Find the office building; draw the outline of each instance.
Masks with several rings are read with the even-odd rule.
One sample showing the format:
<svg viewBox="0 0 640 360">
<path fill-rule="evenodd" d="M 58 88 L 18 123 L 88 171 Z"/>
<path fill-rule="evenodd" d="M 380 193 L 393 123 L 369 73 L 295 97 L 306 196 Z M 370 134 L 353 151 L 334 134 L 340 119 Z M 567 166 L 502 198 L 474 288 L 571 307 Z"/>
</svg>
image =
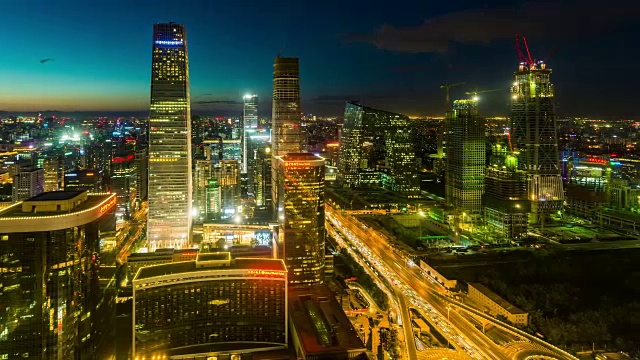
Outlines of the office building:
<svg viewBox="0 0 640 360">
<path fill-rule="evenodd" d="M 199 253 L 195 261 L 180 262 L 141 268 L 133 281 L 133 300 L 134 304 L 133 325 L 133 358 L 183 358 L 194 353 L 204 359 L 225 354 L 237 354 L 258 349 L 270 350 L 287 347 L 287 271 L 281 259 L 232 259 L 228 253 Z"/>
<path fill-rule="evenodd" d="M 44 169 L 35 167 L 24 167 L 13 177 L 12 198 L 13 202 L 21 201 L 35 196 L 44 192 L 45 182 L 45 174 Z"/>
<path fill-rule="evenodd" d="M 240 175 L 240 163 L 235 160 L 222 160 L 219 164 L 212 169 L 212 178 L 220 188 L 220 211 L 223 218 L 233 217 L 238 211 L 238 207 L 242 205 L 241 202 Z"/>
<path fill-rule="evenodd" d="M 331 291 L 324 285 L 296 288 L 289 289 L 288 301 L 289 319 L 293 347 L 298 359 L 318 360 L 329 359 L 343 360 L 354 359 L 368 359 L 367 350 L 356 330 Z"/>
<path fill-rule="evenodd" d="M 531 204 L 530 222 L 535 223 L 543 222 L 550 214 L 562 210 L 564 196 L 558 150 L 557 129 L 554 105 L 554 90 L 550 80 L 551 70 L 546 68 L 546 64 L 540 62 L 536 63 L 522 63 L 514 74 L 514 81 L 511 91 L 511 122 L 510 126 L 511 136 L 518 158 L 518 168 L 527 174 L 527 194 Z"/>
<path fill-rule="evenodd" d="M 510 322 L 516 325 L 523 326 L 528 326 L 528 313 L 520 309 L 508 302 L 481 283 L 468 283 L 468 293 L 469 299 L 473 301 L 480 306 L 482 311 L 485 311 L 494 316 L 502 315 Z"/>
<path fill-rule="evenodd" d="M 478 113 L 478 99 L 474 98 L 469 100 L 454 100 L 453 109 L 447 113 L 447 145 L 445 183 L 445 198 L 447 205 L 453 207 L 458 214 L 461 223 L 476 222 L 482 214 L 482 198 L 484 187 L 484 180 L 486 161 L 486 142 L 484 124 Z"/>
<path fill-rule="evenodd" d="M 288 153 L 300 153 L 302 148 L 301 117 L 300 98 L 299 75 L 299 62 L 298 58 L 290 58 L 276 57 L 274 64 L 272 117 L 271 144 L 272 157 L 282 156 Z M 271 180 L 272 181 L 271 192 L 272 204 L 274 208 L 278 203 L 278 161 L 271 161 Z"/>
<path fill-rule="evenodd" d="M 0 340 L 0 359 L 40 359 L 51 360 L 112 358 L 114 349 L 115 295 L 115 279 L 103 283 L 101 273 L 103 266 L 112 264 L 101 264 L 100 241 L 107 236 L 114 236 L 116 198 L 114 194 L 89 194 L 83 191 L 59 191 L 43 193 L 0 211 L 0 295 L 0 318 L 3 324 Z"/>
<path fill-rule="evenodd" d="M 63 187 L 64 170 L 60 161 L 56 158 L 45 158 L 42 166 L 44 170 L 44 192 L 56 191 L 61 190 Z"/>
<path fill-rule="evenodd" d="M 386 188 L 412 198 L 419 196 L 419 186 L 417 174 L 417 164 L 414 151 L 409 132 L 409 120 L 407 116 L 379 110 L 363 106 L 356 103 L 347 103 L 345 109 L 344 123 L 340 144 L 337 179 L 343 187 L 350 188 L 369 187 L 373 186 Z"/>
<path fill-rule="evenodd" d="M 152 56 L 151 100 L 149 125 L 148 220 L 147 237 L 150 249 L 169 247 L 180 248 L 187 247 L 190 241 L 192 183 L 191 170 L 191 125 L 188 53 L 185 26 L 173 23 L 154 25 Z"/>
<path fill-rule="evenodd" d="M 194 194 L 193 199 L 194 205 L 194 209 L 197 209 L 197 212 L 194 212 L 194 222 L 201 222 L 204 218 L 207 201 L 206 194 L 206 190 L 212 175 L 212 170 L 214 166 L 210 160 L 195 160 L 195 166 L 193 188 Z"/>
<path fill-rule="evenodd" d="M 247 131 L 256 129 L 258 124 L 258 95 L 244 95 L 243 120 L 242 152 L 242 161 L 243 165 L 242 169 L 243 173 L 248 173 L 248 167 L 252 152 L 249 135 L 251 131 Z"/>
<path fill-rule="evenodd" d="M 218 219 L 222 214 L 222 196 L 221 187 L 215 179 L 209 179 L 207 185 L 205 189 L 205 194 L 206 198 L 204 218 L 205 221 Z"/>
<path fill-rule="evenodd" d="M 87 169 L 83 170 L 77 170 L 68 172 L 64 174 L 64 191 L 81 191 L 98 192 L 103 191 L 103 174 L 99 171 L 91 169 Z"/>
<path fill-rule="evenodd" d="M 148 154 L 148 149 L 145 143 L 135 152 L 136 181 L 136 200 L 139 202 L 147 199 L 148 193 L 148 167 L 149 163 Z"/>
<path fill-rule="evenodd" d="M 116 215 L 117 219 L 128 220 L 134 208 L 136 199 L 136 190 L 137 172 L 135 158 L 135 154 L 124 154 L 121 156 L 116 156 L 111 159 L 111 175 L 109 179 L 109 187 L 110 191 L 115 193 L 117 198 Z"/>
<path fill-rule="evenodd" d="M 141 268 L 150 266 L 173 263 L 173 262 L 190 261 L 195 260 L 198 253 L 198 251 L 193 249 L 157 249 L 153 252 L 141 253 L 132 253 L 127 257 L 126 266 L 127 279 L 128 279 L 130 285 L 137 273 Z"/>
<path fill-rule="evenodd" d="M 324 159 L 308 153 L 291 153 L 273 159 L 278 163 L 279 190 L 278 219 L 278 245 L 283 249 L 282 256 L 289 272 L 289 281 L 291 285 L 312 284 L 322 283 L 324 276 L 325 244 L 324 183 L 325 164 Z"/>
<path fill-rule="evenodd" d="M 217 165 L 221 160 L 234 160 L 240 163 L 242 162 L 242 141 L 239 139 L 225 139 L 219 138 L 217 139 L 204 141 L 205 149 L 205 157 L 210 160 L 213 164 Z"/>
</svg>

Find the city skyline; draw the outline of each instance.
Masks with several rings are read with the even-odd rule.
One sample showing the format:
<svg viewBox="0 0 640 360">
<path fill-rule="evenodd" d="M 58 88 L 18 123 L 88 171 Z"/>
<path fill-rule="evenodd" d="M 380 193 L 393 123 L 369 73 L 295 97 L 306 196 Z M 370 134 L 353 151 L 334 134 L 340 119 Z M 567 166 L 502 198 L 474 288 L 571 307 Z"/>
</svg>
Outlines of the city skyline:
<svg viewBox="0 0 640 360">
<path fill-rule="evenodd" d="M 70 0 L 53 9 L 44 1 L 8 5 L 0 19 L 23 17 L 22 30 L 5 44 L 9 53 L 22 54 L 0 60 L 0 110 L 15 112 L 54 109 L 64 111 L 143 111 L 148 105 L 148 95 L 145 84 L 149 81 L 148 37 L 144 29 L 157 22 L 173 21 L 187 25 L 198 46 L 192 49 L 193 106 L 196 113 L 232 113 L 241 111 L 243 94 L 250 92 L 267 99 L 271 91 L 269 71 L 273 57 L 279 54 L 302 58 L 301 75 L 306 79 L 301 89 L 303 112 L 324 115 L 339 115 L 345 101 L 360 100 L 368 105 L 410 115 L 437 115 L 445 112 L 444 95 L 438 85 L 444 82 L 466 81 L 470 87 L 503 89 L 484 97 L 488 116 L 508 114 L 510 78 L 504 73 L 517 59 L 513 46 L 513 36 L 517 32 L 529 36 L 535 54 L 544 59 L 558 50 L 550 60 L 551 67 L 558 71 L 556 82 L 563 85 L 557 89 L 559 114 L 581 116 L 630 117 L 636 115 L 630 90 L 637 77 L 628 59 L 636 49 L 624 47 L 635 35 L 623 21 L 638 11 L 623 5 L 602 10 L 602 17 L 591 0 L 577 8 L 583 18 L 597 20 L 595 30 L 586 30 L 562 18 L 570 7 L 536 2 L 518 6 L 496 2 L 462 11 L 455 4 L 433 8 L 414 4 L 416 11 L 409 14 L 400 6 L 388 9 L 368 6 L 358 22 L 348 21 L 350 11 L 363 8 L 356 1 L 337 13 L 332 1 L 307 9 L 301 4 L 287 7 L 288 14 L 307 15 L 306 21 L 319 26 L 306 26 L 301 20 L 281 21 L 283 3 L 265 5 L 251 0 L 239 5 L 197 2 L 177 11 L 162 1 L 147 10 L 143 3 L 131 4 L 116 2 L 105 8 L 101 5 L 82 5 Z M 497 24 L 472 38 L 465 27 L 446 30 L 449 26 L 474 15 L 485 14 Z M 232 26 L 234 17 L 241 14 L 252 18 L 243 29 Z M 440 31 L 426 37 L 430 22 L 440 24 Z M 103 24 L 114 21 L 127 24 L 114 29 Z M 540 8 L 559 15 L 557 21 L 543 13 Z M 260 108 L 262 116 L 271 112 L 269 105 Z M 213 28 L 203 19 L 216 16 Z M 338 24 L 330 30 L 320 25 L 327 22 Z M 452 96 L 458 96 L 468 88 L 452 90 Z M 245 52 L 248 45 L 252 56 L 235 56 Z M 72 7 L 74 11 L 62 12 L 56 9 Z M 541 22 L 549 26 L 544 32 L 539 29 Z M 273 25 L 263 32 L 260 24 Z M 57 21 L 45 21 L 52 13 Z M 515 14 L 510 22 L 504 18 L 511 13 Z M 66 28 L 61 25 L 70 22 L 76 25 Z M 73 42 L 60 41 L 66 38 L 74 38 Z M 615 56 L 623 50 L 626 56 Z M 254 11 L 244 11 L 249 5 Z"/>
</svg>

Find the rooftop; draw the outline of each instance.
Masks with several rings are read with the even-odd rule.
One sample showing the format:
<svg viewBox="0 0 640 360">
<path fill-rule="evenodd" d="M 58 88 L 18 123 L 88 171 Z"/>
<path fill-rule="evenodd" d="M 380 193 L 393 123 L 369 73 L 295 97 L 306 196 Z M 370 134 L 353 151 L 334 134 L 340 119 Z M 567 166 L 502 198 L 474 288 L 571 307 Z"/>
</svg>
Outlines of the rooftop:
<svg viewBox="0 0 640 360">
<path fill-rule="evenodd" d="M 322 160 L 324 159 L 311 153 L 288 153 L 281 157 L 285 161 L 309 161 L 318 160 Z"/>
<path fill-rule="evenodd" d="M 507 311 L 512 314 L 526 314 L 526 312 L 513 305 L 505 300 L 497 294 L 484 285 L 480 283 L 469 283 L 468 285 L 473 287 L 489 298 Z"/>
<path fill-rule="evenodd" d="M 53 191 L 51 192 L 45 192 L 26 200 L 30 202 L 37 201 L 54 201 L 69 200 L 78 196 L 85 191 Z"/>
<path fill-rule="evenodd" d="M 72 211 L 66 212 L 52 211 L 54 212 L 47 212 L 41 211 L 37 213 L 27 212 L 22 212 L 22 203 L 17 203 L 7 208 L 0 210 L 0 221 L 5 220 L 42 217 L 57 216 L 67 215 L 89 210 L 93 210 L 108 199 L 113 194 L 89 194 L 87 200 L 74 207 Z M 56 199 L 44 199 L 36 197 L 26 200 L 29 202 L 35 198 L 35 201 L 58 200 Z M 77 193 L 75 192 L 64 192 L 67 193 Z"/>
<path fill-rule="evenodd" d="M 365 354 L 366 349 L 353 326 L 327 286 L 321 285 L 308 288 L 289 288 L 289 314 L 295 333 L 306 356 L 319 353 L 326 354 L 343 354 L 357 352 Z"/>
<path fill-rule="evenodd" d="M 139 280 L 162 276 L 193 272 L 199 272 L 217 270 L 251 270 L 274 271 L 286 271 L 283 261 L 275 259 L 239 258 L 234 260 L 227 266 L 218 268 L 204 267 L 200 268 L 196 266 L 196 261 L 188 261 L 157 265 L 143 268 L 139 271 L 134 280 Z"/>
</svg>

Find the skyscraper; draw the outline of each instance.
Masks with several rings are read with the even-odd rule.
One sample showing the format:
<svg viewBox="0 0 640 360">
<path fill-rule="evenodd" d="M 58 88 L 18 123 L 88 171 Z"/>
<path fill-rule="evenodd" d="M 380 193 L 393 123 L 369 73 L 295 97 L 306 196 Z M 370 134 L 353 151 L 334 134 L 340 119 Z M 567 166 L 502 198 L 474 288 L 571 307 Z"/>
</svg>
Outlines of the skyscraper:
<svg viewBox="0 0 640 360">
<path fill-rule="evenodd" d="M 163 247 L 183 248 L 188 245 L 190 236 L 192 184 L 191 171 L 191 128 L 190 100 L 189 89 L 189 73 L 186 32 L 183 25 L 169 23 L 154 25 L 152 60 L 151 100 L 149 126 L 149 169 L 148 192 L 149 204 L 147 236 L 150 250 Z"/>
<path fill-rule="evenodd" d="M 478 102 L 476 98 L 468 100 L 457 100 L 453 102 L 453 109 L 447 113 L 447 142 L 445 191 L 447 204 L 454 207 L 464 222 L 468 220 L 477 220 L 482 212 L 482 197 L 484 186 L 484 180 L 486 160 L 486 144 L 484 124 L 482 120 L 478 115 Z"/>
<path fill-rule="evenodd" d="M 13 177 L 12 198 L 13 202 L 21 201 L 32 197 L 44 192 L 45 182 L 45 173 L 44 169 L 35 167 L 28 167 L 23 169 Z"/>
<path fill-rule="evenodd" d="M 344 123 L 338 162 L 338 179 L 343 187 L 359 187 L 380 186 L 395 191 L 410 197 L 415 197 L 419 195 L 418 177 L 416 172 L 417 164 L 414 151 L 409 134 L 409 120 L 407 116 L 366 107 L 356 103 L 347 103 L 345 109 Z"/>
<path fill-rule="evenodd" d="M 272 142 L 271 151 L 273 157 L 282 156 L 288 153 L 299 153 L 302 147 L 300 98 L 299 85 L 299 63 L 298 58 L 290 58 L 276 57 L 274 64 L 273 93 L 272 120 Z M 278 202 L 278 161 L 272 161 L 272 174 L 271 178 L 272 182 L 272 190 L 273 207 L 277 206 Z"/>
<path fill-rule="evenodd" d="M 325 163 L 324 159 L 309 153 L 289 153 L 274 159 L 278 166 L 279 190 L 278 218 L 279 228 L 278 243 L 284 248 L 283 257 L 289 273 L 288 277 L 290 285 L 316 284 L 322 282 L 324 277 L 325 243 L 324 181 Z"/>
<path fill-rule="evenodd" d="M 557 129 L 554 108 L 554 97 L 553 86 L 550 81 L 551 70 L 542 62 L 532 63 L 522 63 L 514 74 L 514 81 L 511 91 L 511 124 L 510 128 L 513 144 L 518 154 L 518 168 L 524 171 L 527 177 L 527 194 L 531 204 L 531 212 L 530 221 L 535 222 L 542 221 L 551 213 L 562 209 L 564 194 L 558 155 Z"/>
<path fill-rule="evenodd" d="M 249 160 L 251 159 L 252 151 L 249 143 L 250 141 L 250 130 L 257 128 L 258 118 L 258 95 L 244 95 L 243 122 L 243 133 L 242 142 L 243 146 L 242 159 L 243 166 L 242 170 L 244 173 L 248 173 Z"/>
<path fill-rule="evenodd" d="M 281 156 L 287 153 L 296 153 L 300 152 L 302 140 L 301 129 L 301 117 L 299 83 L 299 63 L 298 58 L 288 58 L 276 57 L 274 64 L 273 95 L 272 124 L 272 149 L 274 156 Z"/>
</svg>

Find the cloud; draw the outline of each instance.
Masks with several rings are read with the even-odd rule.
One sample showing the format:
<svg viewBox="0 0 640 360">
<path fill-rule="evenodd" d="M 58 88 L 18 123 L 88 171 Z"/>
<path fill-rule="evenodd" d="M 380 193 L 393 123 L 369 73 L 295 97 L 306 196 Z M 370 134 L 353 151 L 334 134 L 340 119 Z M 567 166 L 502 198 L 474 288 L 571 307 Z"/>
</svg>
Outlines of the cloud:
<svg viewBox="0 0 640 360">
<path fill-rule="evenodd" d="M 517 32 L 531 38 L 543 37 L 563 41 L 571 40 L 604 32 L 612 27 L 634 18 L 640 13 L 640 7 L 628 0 L 615 0 L 605 3 L 593 0 L 573 0 L 563 2 L 541 1 L 525 3 L 520 7 L 510 8 L 477 9 L 451 13 L 429 19 L 417 26 L 397 27 L 385 24 L 381 29 L 372 34 L 352 34 L 345 39 L 350 42 L 363 42 L 372 44 L 379 49 L 412 53 L 443 53 L 449 51 L 453 43 L 476 44 L 488 44 L 495 40 L 513 38 Z"/>
<path fill-rule="evenodd" d="M 193 103 L 196 104 L 201 105 L 208 104 L 218 104 L 233 105 L 237 105 L 242 104 L 242 102 L 231 100 L 209 100 L 205 101 L 197 101 Z"/>
<path fill-rule="evenodd" d="M 53 58 L 47 58 L 39 60 L 40 63 L 43 64 L 47 62 L 50 62 L 56 60 Z"/>
</svg>

